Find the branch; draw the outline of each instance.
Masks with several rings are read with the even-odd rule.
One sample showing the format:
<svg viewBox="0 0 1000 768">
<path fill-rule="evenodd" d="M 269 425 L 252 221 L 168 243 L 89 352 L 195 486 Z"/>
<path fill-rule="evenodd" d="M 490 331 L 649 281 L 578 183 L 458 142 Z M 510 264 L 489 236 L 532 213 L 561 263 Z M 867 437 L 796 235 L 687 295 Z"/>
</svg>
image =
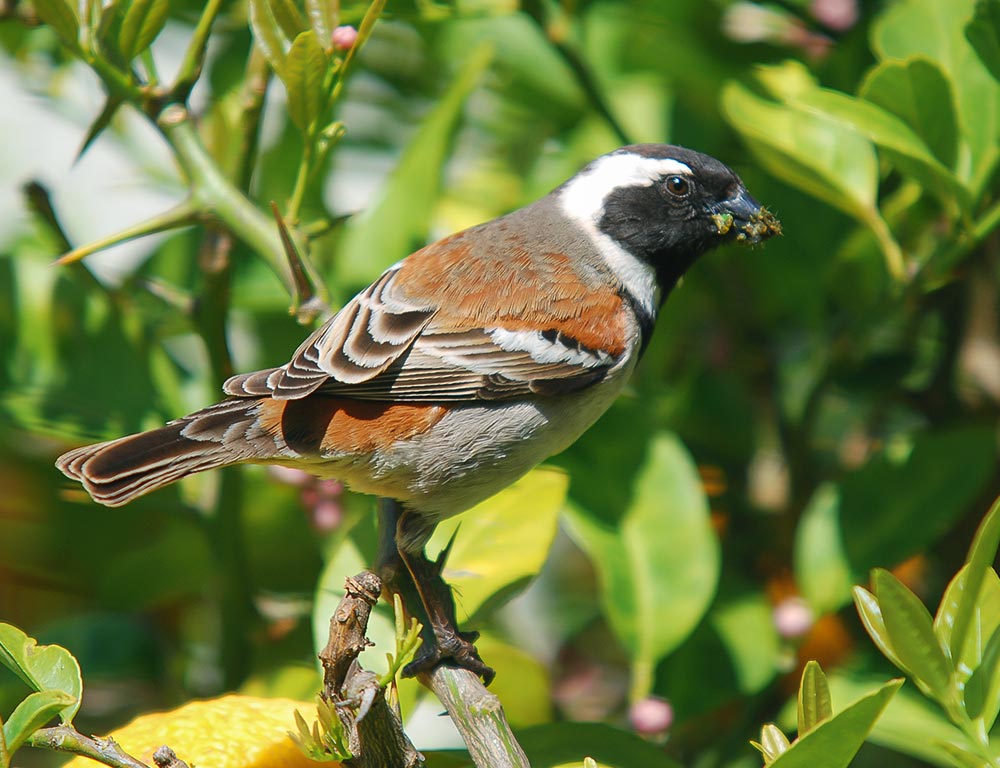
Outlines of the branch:
<svg viewBox="0 0 1000 768">
<path fill-rule="evenodd" d="M 38 730 L 30 736 L 27 743 L 33 747 L 65 752 L 88 757 L 113 768 L 151 768 L 148 765 L 129 755 L 111 738 L 93 738 L 85 736 L 69 726 L 61 725 Z M 167 747 L 160 747 L 154 755 L 154 761 L 159 768 L 189 768 L 184 762 L 178 759 L 175 753 Z"/>
<path fill-rule="evenodd" d="M 347 735 L 351 756 L 345 763 L 353 768 L 381 768 L 385 766 L 412 768 L 423 765 L 423 758 L 403 732 L 400 717 L 389 705 L 376 675 L 361 668 L 357 661 L 358 655 L 372 644 L 365 636 L 369 616 L 381 592 L 381 581 L 375 574 L 366 571 L 346 580 L 344 596 L 331 619 L 328 645 L 319 655 L 324 669 L 324 700 L 335 703 L 337 715 Z"/>
<path fill-rule="evenodd" d="M 431 673 L 419 676 L 420 682 L 432 690 L 444 706 L 461 735 L 477 768 L 530 768 L 527 757 L 516 740 L 507 721 L 499 698 L 488 691 L 478 676 L 467 670 L 439 664 Z"/>
</svg>

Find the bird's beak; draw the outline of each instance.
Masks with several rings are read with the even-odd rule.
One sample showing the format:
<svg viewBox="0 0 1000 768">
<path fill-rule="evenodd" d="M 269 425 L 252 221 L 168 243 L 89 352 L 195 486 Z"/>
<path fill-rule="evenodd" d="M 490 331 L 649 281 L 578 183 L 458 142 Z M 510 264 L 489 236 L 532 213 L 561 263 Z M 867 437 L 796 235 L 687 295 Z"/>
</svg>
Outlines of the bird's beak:
<svg viewBox="0 0 1000 768">
<path fill-rule="evenodd" d="M 741 185 L 737 194 L 720 204 L 717 211 L 711 217 L 719 235 L 740 242 L 756 244 L 782 233 L 781 224 L 771 212 L 761 206 Z"/>
</svg>

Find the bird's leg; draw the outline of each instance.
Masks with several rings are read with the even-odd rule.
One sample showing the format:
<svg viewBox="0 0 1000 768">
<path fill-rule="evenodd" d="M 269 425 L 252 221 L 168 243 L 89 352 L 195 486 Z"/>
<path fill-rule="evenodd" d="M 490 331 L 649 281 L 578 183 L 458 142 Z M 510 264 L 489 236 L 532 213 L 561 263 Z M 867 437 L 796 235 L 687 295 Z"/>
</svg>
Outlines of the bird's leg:
<svg viewBox="0 0 1000 768">
<path fill-rule="evenodd" d="M 454 598 L 451 589 L 442 579 L 441 574 L 448 550 L 443 551 L 436 561 L 429 560 L 420 549 L 410 552 L 400 546 L 400 542 L 412 541 L 414 537 L 413 527 L 421 525 L 418 519 L 396 502 L 383 500 L 379 513 L 380 534 L 379 565 L 380 575 L 389 590 L 400 594 L 409 612 L 420 611 L 423 625 L 423 643 L 414 660 L 404 668 L 403 675 L 412 676 L 431 670 L 440 663 L 449 662 L 481 676 L 488 685 L 496 673 L 482 661 L 474 644 L 479 634 L 475 632 L 460 632 L 457 628 Z"/>
<path fill-rule="evenodd" d="M 422 600 L 411 575 L 400 554 L 396 541 L 396 532 L 399 521 L 404 513 L 401 503 L 391 499 L 380 498 L 378 506 L 378 546 L 375 569 L 382 581 L 384 589 L 390 594 L 398 594 L 406 611 L 412 615 L 417 612 L 416 618 L 424 625 L 425 645 L 427 642 L 427 634 L 430 623 L 423 611 Z"/>
</svg>

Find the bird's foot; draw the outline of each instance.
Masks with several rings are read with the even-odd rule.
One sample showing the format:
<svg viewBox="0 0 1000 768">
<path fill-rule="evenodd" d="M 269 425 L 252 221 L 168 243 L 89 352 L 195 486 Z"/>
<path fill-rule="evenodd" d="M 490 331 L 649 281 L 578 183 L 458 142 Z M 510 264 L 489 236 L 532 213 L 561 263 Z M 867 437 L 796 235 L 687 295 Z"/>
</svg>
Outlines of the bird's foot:
<svg viewBox="0 0 1000 768">
<path fill-rule="evenodd" d="M 439 626 L 433 628 L 434 642 L 429 644 L 426 640 L 419 650 L 415 659 L 404 667 L 403 676 L 413 677 L 432 670 L 442 663 L 468 670 L 480 677 L 487 687 L 495 677 L 495 671 L 483 662 L 473 642 L 479 637 L 479 632 L 461 632 L 451 627 Z"/>
</svg>

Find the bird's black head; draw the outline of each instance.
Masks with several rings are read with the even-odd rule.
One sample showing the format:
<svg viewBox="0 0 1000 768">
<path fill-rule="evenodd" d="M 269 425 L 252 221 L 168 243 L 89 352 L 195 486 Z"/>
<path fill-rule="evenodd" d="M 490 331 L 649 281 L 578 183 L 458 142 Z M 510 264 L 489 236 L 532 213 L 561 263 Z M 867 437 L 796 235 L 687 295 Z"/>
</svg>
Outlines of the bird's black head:
<svg viewBox="0 0 1000 768">
<path fill-rule="evenodd" d="M 662 296 L 666 295 L 684 272 L 700 255 L 726 242 L 739 241 L 755 244 L 781 233 L 778 220 L 752 198 L 738 176 L 723 163 L 707 155 L 674 145 L 642 144 L 624 147 L 594 161 L 563 188 L 562 197 L 563 210 L 601 239 L 605 237 L 630 255 L 654 269 Z"/>
</svg>

